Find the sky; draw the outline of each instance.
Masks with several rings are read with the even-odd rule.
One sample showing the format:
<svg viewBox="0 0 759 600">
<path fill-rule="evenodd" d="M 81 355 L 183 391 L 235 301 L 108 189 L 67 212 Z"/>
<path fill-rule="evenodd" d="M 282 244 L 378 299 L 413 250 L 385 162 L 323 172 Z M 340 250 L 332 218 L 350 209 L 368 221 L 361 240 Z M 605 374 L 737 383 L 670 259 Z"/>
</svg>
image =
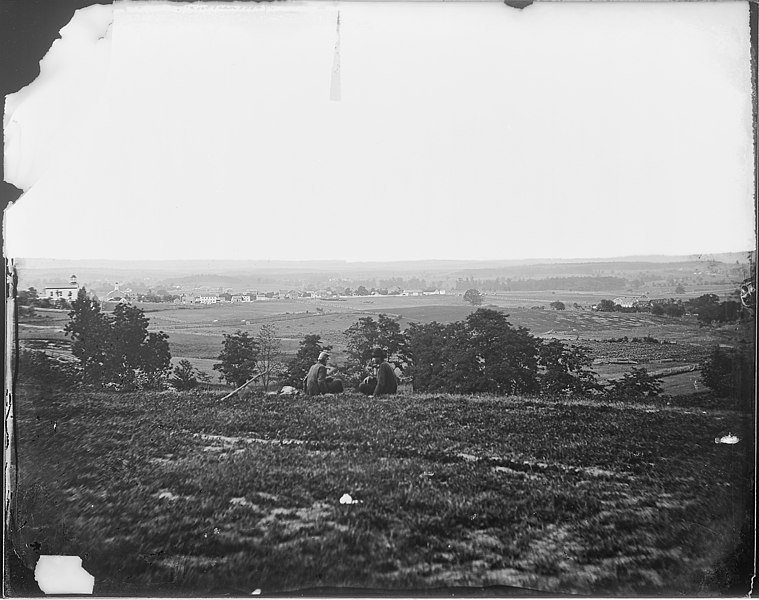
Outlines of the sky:
<svg viewBox="0 0 759 600">
<path fill-rule="evenodd" d="M 6 214 L 5 256 L 87 259 L 213 259 L 378 261 L 432 259 L 600 258 L 635 255 L 717 253 L 749 250 L 755 246 L 748 3 L 538 3 L 519 11 L 498 2 L 342 2 L 326 0 L 247 4 L 116 2 L 111 6 L 97 5 L 78 11 L 41 63 L 41 77 L 5 101 L 5 178 L 25 192 Z"/>
</svg>

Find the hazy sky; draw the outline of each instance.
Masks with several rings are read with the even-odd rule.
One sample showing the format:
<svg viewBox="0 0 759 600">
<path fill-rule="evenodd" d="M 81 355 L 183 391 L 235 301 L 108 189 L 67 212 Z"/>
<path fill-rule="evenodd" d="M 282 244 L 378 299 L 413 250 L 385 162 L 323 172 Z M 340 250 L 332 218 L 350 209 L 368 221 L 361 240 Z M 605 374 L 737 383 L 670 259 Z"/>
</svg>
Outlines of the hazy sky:
<svg viewBox="0 0 759 600">
<path fill-rule="evenodd" d="M 748 3 L 537 3 L 520 12 L 499 2 L 348 2 L 314 1 L 252 4 L 174 4 L 123 2 L 80 10 L 43 61 L 41 78 L 6 101 L 6 179 L 28 191 L 6 216 L 6 255 L 23 257 L 150 259 L 343 259 L 352 260 L 561 258 L 741 251 L 754 247 Z M 339 100 L 335 73 L 336 18 L 340 11 Z"/>
</svg>

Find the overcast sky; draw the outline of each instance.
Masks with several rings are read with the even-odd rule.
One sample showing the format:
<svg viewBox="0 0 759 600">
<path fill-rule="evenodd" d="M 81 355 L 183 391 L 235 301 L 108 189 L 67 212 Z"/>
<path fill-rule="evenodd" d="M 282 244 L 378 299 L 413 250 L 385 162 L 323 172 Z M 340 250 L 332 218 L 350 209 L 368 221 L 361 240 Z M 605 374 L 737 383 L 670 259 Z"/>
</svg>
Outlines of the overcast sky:
<svg viewBox="0 0 759 600">
<path fill-rule="evenodd" d="M 175 4 L 123 2 L 80 10 L 43 61 L 41 78 L 6 100 L 6 179 L 27 191 L 6 217 L 6 255 L 24 257 L 144 259 L 345 259 L 349 260 L 579 258 L 744 251 L 754 247 L 754 223 L 748 3 L 544 3 L 519 11 L 498 2 L 314 2 L 249 4 Z M 336 53 L 338 10 L 340 14 L 339 58 Z"/>
</svg>

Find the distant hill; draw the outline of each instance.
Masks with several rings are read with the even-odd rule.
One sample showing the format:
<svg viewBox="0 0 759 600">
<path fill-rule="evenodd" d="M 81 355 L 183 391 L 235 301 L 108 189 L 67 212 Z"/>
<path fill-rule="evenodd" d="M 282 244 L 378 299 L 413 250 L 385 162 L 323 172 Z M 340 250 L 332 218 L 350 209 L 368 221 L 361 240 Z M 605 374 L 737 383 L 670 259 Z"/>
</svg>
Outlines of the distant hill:
<svg viewBox="0 0 759 600">
<path fill-rule="evenodd" d="M 109 288 L 115 282 L 141 282 L 147 287 L 194 287 L 252 289 L 299 287 L 323 284 L 327 281 L 417 277 L 450 282 L 459 279 L 577 277 L 615 276 L 633 278 L 640 273 L 660 273 L 675 276 L 679 273 L 706 271 L 720 264 L 722 271 L 748 266 L 748 252 L 675 256 L 653 255 L 612 258 L 497 260 L 480 261 L 462 260 L 429 260 L 381 262 L 314 261 L 198 260 L 154 260 L 121 261 L 111 260 L 18 259 L 16 263 L 20 289 L 47 285 L 76 274 L 81 284 L 99 289 Z"/>
</svg>

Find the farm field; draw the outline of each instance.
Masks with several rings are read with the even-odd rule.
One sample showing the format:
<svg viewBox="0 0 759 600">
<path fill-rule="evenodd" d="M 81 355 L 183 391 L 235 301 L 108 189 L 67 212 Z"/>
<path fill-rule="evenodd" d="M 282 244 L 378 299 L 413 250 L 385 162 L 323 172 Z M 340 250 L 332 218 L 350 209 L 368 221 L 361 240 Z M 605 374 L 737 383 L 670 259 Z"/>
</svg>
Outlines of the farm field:
<svg viewBox="0 0 759 600">
<path fill-rule="evenodd" d="M 18 483 L 15 547 L 26 553 L 79 555 L 95 580 L 95 595 L 251 595 L 324 587 L 418 590 L 455 586 L 505 586 L 492 589 L 607 595 L 721 595 L 735 582 L 733 571 L 747 511 L 753 438 L 750 414 L 651 403 L 624 404 L 520 398 L 404 395 L 378 400 L 348 395 L 310 399 L 252 394 L 219 402 L 222 393 L 175 393 L 57 392 L 21 385 L 17 401 Z M 740 438 L 735 445 L 714 443 L 729 432 Z M 342 495 L 349 494 L 356 504 L 340 504 Z"/>
<path fill-rule="evenodd" d="M 154 304 L 138 304 L 150 319 L 151 330 L 163 330 L 168 334 L 174 365 L 183 358 L 216 379 L 217 374 L 212 368 L 219 354 L 224 334 L 242 330 L 254 336 L 265 322 L 276 326 L 285 362 L 296 353 L 300 341 L 308 334 L 318 333 L 324 342 L 333 346 L 332 361 L 338 367 L 346 361 L 344 332 L 361 317 L 388 314 L 397 320 L 403 329 L 413 322 L 447 322 L 464 319 L 475 309 L 459 296 L 440 296 L 414 297 L 393 296 L 364 298 L 354 297 L 345 301 L 291 300 L 203 306 L 182 306 Z M 547 306 L 556 295 L 546 292 L 541 295 L 512 293 L 509 300 L 489 298 L 484 306 L 504 310 L 513 326 L 527 327 L 534 335 L 547 339 L 559 339 L 589 348 L 595 369 L 604 380 L 620 377 L 634 365 L 654 372 L 693 367 L 693 372 L 669 375 L 663 379 L 664 392 L 670 394 L 700 391 L 698 364 L 715 344 L 733 345 L 740 334 L 736 325 L 716 327 L 700 327 L 694 315 L 675 318 L 644 313 L 608 313 L 570 307 L 566 310 L 524 308 L 532 301 L 540 301 Z M 51 352 L 66 353 L 69 341 L 62 332 L 68 317 L 66 311 L 37 310 L 35 316 L 22 319 L 19 325 L 19 337 L 23 346 L 45 347 Z M 662 344 L 614 341 L 624 339 L 652 337 Z"/>
</svg>

